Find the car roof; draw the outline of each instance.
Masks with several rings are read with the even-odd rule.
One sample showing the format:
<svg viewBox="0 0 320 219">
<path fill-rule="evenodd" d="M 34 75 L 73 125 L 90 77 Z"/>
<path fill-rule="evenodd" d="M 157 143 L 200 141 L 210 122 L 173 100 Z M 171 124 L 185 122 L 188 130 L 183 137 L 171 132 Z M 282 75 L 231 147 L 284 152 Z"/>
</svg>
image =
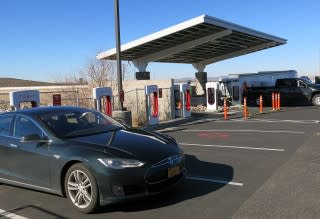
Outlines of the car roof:
<svg viewBox="0 0 320 219">
<path fill-rule="evenodd" d="M 78 107 L 72 106 L 52 106 L 48 107 L 38 107 L 25 109 L 16 111 L 1 113 L 0 115 L 8 115 L 19 114 L 23 114 L 31 116 L 41 114 L 51 113 L 65 111 L 75 111 L 84 110 L 85 108 Z"/>
</svg>

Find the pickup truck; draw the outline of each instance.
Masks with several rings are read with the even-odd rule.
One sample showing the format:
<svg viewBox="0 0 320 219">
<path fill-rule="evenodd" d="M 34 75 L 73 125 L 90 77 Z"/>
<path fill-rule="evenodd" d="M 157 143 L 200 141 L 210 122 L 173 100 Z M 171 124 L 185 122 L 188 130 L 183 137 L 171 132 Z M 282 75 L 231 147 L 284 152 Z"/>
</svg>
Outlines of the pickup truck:
<svg viewBox="0 0 320 219">
<path fill-rule="evenodd" d="M 301 105 L 312 104 L 316 106 L 320 106 L 320 84 L 314 84 L 309 80 L 305 78 L 286 78 L 282 79 L 277 79 L 274 87 L 250 87 L 243 91 L 243 95 L 247 97 L 247 101 L 249 101 L 249 103 L 253 103 L 260 106 L 259 101 L 260 95 L 264 96 L 263 97 L 263 105 L 271 105 L 272 101 L 272 92 L 280 92 L 281 105 Z"/>
</svg>

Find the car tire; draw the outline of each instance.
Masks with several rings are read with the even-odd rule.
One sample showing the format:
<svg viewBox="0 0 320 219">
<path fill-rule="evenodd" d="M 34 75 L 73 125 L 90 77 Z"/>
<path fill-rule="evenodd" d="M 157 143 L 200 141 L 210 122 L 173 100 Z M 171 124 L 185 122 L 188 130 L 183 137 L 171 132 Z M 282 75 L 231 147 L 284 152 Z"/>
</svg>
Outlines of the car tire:
<svg viewBox="0 0 320 219">
<path fill-rule="evenodd" d="M 73 207 L 80 211 L 84 213 L 91 213 L 95 211 L 99 206 L 99 196 L 98 187 L 95 179 L 87 168 L 81 163 L 77 163 L 69 168 L 66 174 L 64 181 L 65 190 L 67 198 L 71 203 Z"/>
<path fill-rule="evenodd" d="M 312 98 L 312 104 L 315 106 L 320 106 L 320 94 L 315 94 Z"/>
</svg>

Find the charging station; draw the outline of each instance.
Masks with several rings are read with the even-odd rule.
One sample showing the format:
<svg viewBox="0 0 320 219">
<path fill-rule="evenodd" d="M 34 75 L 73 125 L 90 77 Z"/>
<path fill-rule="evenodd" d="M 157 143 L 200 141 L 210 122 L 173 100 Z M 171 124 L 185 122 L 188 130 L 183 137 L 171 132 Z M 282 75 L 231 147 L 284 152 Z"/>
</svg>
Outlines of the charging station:
<svg viewBox="0 0 320 219">
<path fill-rule="evenodd" d="M 218 109 L 218 105 L 219 97 L 218 93 L 219 89 L 219 82 L 209 82 L 207 83 L 206 84 L 206 95 L 207 111 L 217 111 Z"/>
<path fill-rule="evenodd" d="M 190 85 L 187 83 L 182 83 L 178 84 L 175 84 L 174 87 L 175 108 L 175 116 L 177 117 L 181 117 L 186 118 L 191 117 L 191 100 Z"/>
<path fill-rule="evenodd" d="M 93 88 L 93 97 L 96 110 L 102 112 L 103 102 L 105 106 L 105 114 L 111 117 L 112 115 L 112 88 L 110 87 L 96 87 L 98 88 Z"/>
<path fill-rule="evenodd" d="M 9 93 L 10 99 L 10 105 L 13 109 L 14 110 L 20 110 L 21 108 L 21 103 L 31 103 L 31 106 L 32 108 L 41 106 L 40 105 L 40 92 L 37 90 L 25 90 L 21 91 L 12 91 Z"/>
<path fill-rule="evenodd" d="M 159 123 L 159 114 L 158 95 L 158 86 L 156 85 L 148 85 L 145 87 L 146 101 L 146 108 L 148 124 L 150 125 L 154 125 Z"/>
</svg>

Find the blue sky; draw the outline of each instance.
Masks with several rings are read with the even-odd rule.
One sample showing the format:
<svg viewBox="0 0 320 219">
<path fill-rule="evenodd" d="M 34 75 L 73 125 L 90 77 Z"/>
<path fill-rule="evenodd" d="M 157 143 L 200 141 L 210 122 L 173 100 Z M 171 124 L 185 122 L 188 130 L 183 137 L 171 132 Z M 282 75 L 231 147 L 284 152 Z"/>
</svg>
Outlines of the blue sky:
<svg viewBox="0 0 320 219">
<path fill-rule="evenodd" d="M 270 0 L 266 1 L 248 0 L 146 0 L 119 0 L 120 4 L 121 28 L 121 40 L 123 44 L 183 21 L 205 14 L 287 39 L 288 43 L 282 46 L 224 61 L 207 66 L 208 77 L 222 76 L 231 73 L 243 73 L 270 70 L 283 70 L 292 69 L 297 70 L 300 75 L 314 74 L 320 74 L 320 0 Z M 90 60 L 94 59 L 97 53 L 115 47 L 114 20 L 114 0 L 0 0 L 0 77 L 14 77 L 33 80 L 52 81 L 59 79 L 65 75 L 75 74 L 84 69 Z M 153 64 L 147 66 L 153 79 L 177 78 L 184 77 L 194 77 L 195 70 L 191 65 L 177 64 Z"/>
</svg>

